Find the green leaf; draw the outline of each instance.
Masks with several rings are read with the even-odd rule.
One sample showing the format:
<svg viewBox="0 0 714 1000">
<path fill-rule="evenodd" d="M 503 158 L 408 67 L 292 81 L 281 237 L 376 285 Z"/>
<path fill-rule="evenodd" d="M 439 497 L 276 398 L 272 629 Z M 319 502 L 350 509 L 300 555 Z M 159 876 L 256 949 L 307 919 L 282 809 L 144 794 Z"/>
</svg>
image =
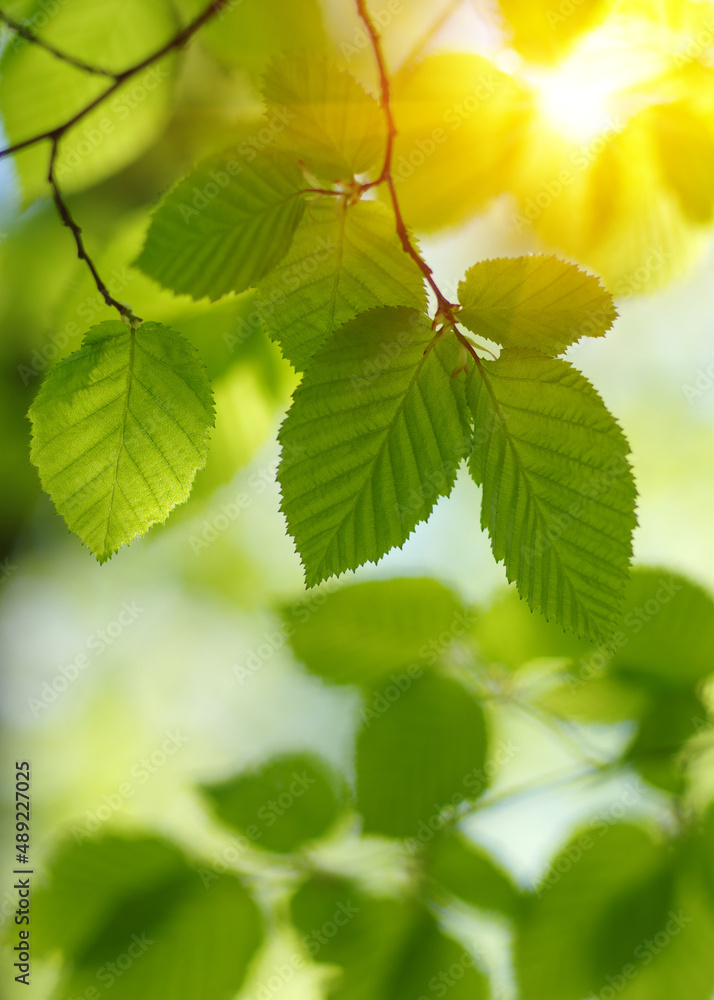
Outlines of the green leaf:
<svg viewBox="0 0 714 1000">
<path fill-rule="evenodd" d="M 680 756 L 685 744 L 698 733 L 706 710 L 698 696 L 689 691 L 668 689 L 651 695 L 638 720 L 638 730 L 634 740 L 628 749 L 625 759 L 634 765 L 647 782 L 667 791 L 680 793 L 685 786 L 686 777 Z"/>
<path fill-rule="evenodd" d="M 97 840 L 62 842 L 49 860 L 48 884 L 33 893 L 33 943 L 38 956 L 45 956 L 58 947 L 65 955 L 79 954 L 117 908 L 133 896 L 149 891 L 171 881 L 181 873 L 185 864 L 181 853 L 172 844 L 150 837 L 125 838 L 118 836 L 106 836 Z"/>
<path fill-rule="evenodd" d="M 373 684 L 389 674 L 415 665 L 420 669 L 433 664 L 451 641 L 464 633 L 472 615 L 464 609 L 454 593 L 436 581 L 426 578 L 407 578 L 381 581 L 371 581 L 345 587 L 331 594 L 317 607 L 310 601 L 293 606 L 284 616 L 295 654 L 311 672 L 329 681 L 344 684 Z"/>
<path fill-rule="evenodd" d="M 106 178 L 135 160 L 157 137 L 169 111 L 176 62 L 169 57 L 135 75 L 66 134 L 60 145 L 55 171 L 64 192 L 78 190 Z M 178 25 L 170 6 L 161 0 L 106 0 L 99 9 L 94 0 L 74 0 L 47 9 L 36 3 L 28 21 L 43 39 L 72 56 L 111 71 L 122 71 L 154 52 L 176 32 Z M 59 126 L 91 102 L 111 84 L 110 78 L 85 73 L 16 35 L 4 48 L 1 63 L 0 111 L 7 136 L 12 144 Z M 47 183 L 48 146 L 44 142 L 19 153 L 15 156 L 24 198 L 28 202 L 48 192 Z"/>
<path fill-rule="evenodd" d="M 470 438 L 462 381 L 449 378 L 459 358 L 459 343 L 451 336 L 426 351 L 434 336 L 428 318 L 414 310 L 386 308 L 367 312 L 339 329 L 316 355 L 299 389 L 279 435 L 283 450 L 279 473 L 283 497 L 282 508 L 304 564 L 308 586 L 379 557 L 403 543 L 417 524 L 429 515 L 438 497 L 449 493 Z"/>
<path fill-rule="evenodd" d="M 583 336 L 602 337 L 618 316 L 611 297 L 596 277 L 586 274 L 577 267 L 550 256 L 524 256 L 486 260 L 476 264 L 467 271 L 464 279 L 459 285 L 458 294 L 462 308 L 457 315 L 458 321 L 474 333 L 507 347 L 534 348 L 546 354 L 559 354 Z"/>
<path fill-rule="evenodd" d="M 399 838 L 410 837 L 422 842 L 431 840 L 442 809 L 455 805 L 468 796 L 473 785 L 470 776 L 481 773 L 486 753 L 486 733 L 482 709 L 459 683 L 451 679 L 429 673 L 413 681 L 402 693 L 378 689 L 368 696 L 363 725 L 357 737 L 357 805 L 364 818 L 365 831 Z"/>
<path fill-rule="evenodd" d="M 421 274 L 412 260 L 404 251 L 396 235 L 393 214 L 378 202 L 360 202 L 347 208 L 343 201 L 332 198 L 312 203 L 298 229 L 289 254 L 260 284 L 256 306 L 272 338 L 278 342 L 289 361 L 299 370 L 304 370 L 316 351 L 331 335 L 335 329 L 362 312 L 378 306 L 412 306 L 425 311 L 426 298 Z"/>
<path fill-rule="evenodd" d="M 521 898 L 511 879 L 493 860 L 488 854 L 460 833 L 449 833 L 436 839 L 429 852 L 428 865 L 428 875 L 451 893 L 478 909 L 495 912 L 510 917 L 518 910 Z"/>
<path fill-rule="evenodd" d="M 475 444 L 470 466 L 475 481 L 483 486 L 482 524 L 489 532 L 495 557 L 505 563 L 507 575 L 531 607 L 578 634 L 597 639 L 609 633 L 619 608 L 628 576 L 634 520 L 635 489 L 627 457 L 628 445 L 622 432 L 588 381 L 566 362 L 529 351 L 509 349 L 496 362 L 481 362 L 468 381 L 468 395 L 475 421 Z"/>
<path fill-rule="evenodd" d="M 451 938 L 441 932 L 435 919 L 424 912 L 420 925 L 413 935 L 398 967 L 395 971 L 391 987 L 385 994 L 385 1000 L 416 1000 L 414 998 L 447 996 L 452 1000 L 488 1000 L 491 994 L 487 977 L 478 968 L 471 952 Z"/>
<path fill-rule="evenodd" d="M 238 161 L 229 154 L 212 158 L 200 165 L 169 193 L 154 214 L 144 247 L 135 264 L 147 275 L 173 291 L 199 299 L 206 296 L 214 300 L 231 291 L 242 292 L 265 276 L 286 254 L 306 205 L 299 191 L 305 186 L 301 172 L 296 163 L 274 153 L 263 152 L 251 160 Z"/>
<path fill-rule="evenodd" d="M 634 949 L 667 922 L 667 906 L 662 907 L 661 880 L 668 855 L 640 829 L 626 825 L 610 825 L 616 821 L 605 812 L 605 818 L 593 827 L 579 831 L 555 858 L 539 888 L 537 897 L 530 900 L 519 921 L 515 952 L 516 975 L 522 1000 L 541 1000 L 545 995 L 554 1000 L 572 1000 L 598 994 L 607 984 L 604 976 L 622 972 L 623 956 L 633 956 Z M 619 938 L 607 935 L 608 923 L 619 930 Z"/>
<path fill-rule="evenodd" d="M 219 821 L 242 831 L 257 846 L 280 853 L 291 853 L 305 843 L 322 837 L 335 822 L 341 810 L 344 790 L 337 776 L 320 760 L 310 755 L 298 754 L 274 759 L 256 770 L 239 775 L 217 784 L 201 786 Z"/>
<path fill-rule="evenodd" d="M 319 0 L 300 0 L 299 4 L 286 4 L 284 0 L 234 0 L 225 5 L 198 33 L 195 41 L 206 48 L 222 65 L 245 74 L 257 85 L 261 74 L 277 52 L 294 52 L 305 50 L 317 53 L 326 50 L 327 42 Z M 180 7 L 185 11 L 185 18 L 202 13 L 206 7 L 205 0 L 179 0 Z"/>
<path fill-rule="evenodd" d="M 350 74 L 341 70 L 333 63 L 309 51 L 275 59 L 266 72 L 263 84 L 268 116 L 278 114 L 286 124 L 276 135 L 277 143 L 303 160 L 309 169 L 330 181 L 349 180 L 376 167 L 384 157 L 386 142 L 384 117 L 375 100 Z"/>
<path fill-rule="evenodd" d="M 102 562 L 153 524 L 164 520 L 173 507 L 187 499 L 196 471 L 205 464 L 210 430 L 213 423 L 213 405 L 209 381 L 196 351 L 179 333 L 155 323 L 144 323 L 134 331 L 121 321 L 106 321 L 89 330 L 80 349 L 56 365 L 46 377 L 29 412 L 33 428 L 31 459 L 39 470 L 41 483 L 67 524 Z"/>
<path fill-rule="evenodd" d="M 319 963 L 341 966 L 341 971 L 328 987 L 327 996 L 334 1000 L 369 1000 L 389 996 L 385 989 L 413 921 L 413 908 L 401 900 L 370 897 L 350 880 L 318 873 L 302 885 L 290 903 L 291 918 L 307 951 Z"/>
<path fill-rule="evenodd" d="M 647 687 L 689 689 L 714 671 L 712 652 L 714 645 L 714 602 L 708 593 L 682 576 L 663 569 L 636 568 L 626 589 L 621 628 L 623 638 L 612 656 L 611 671 Z"/>
<path fill-rule="evenodd" d="M 54 997 L 88 996 L 102 988 L 112 987 L 112 995 L 123 1000 L 147 1000 L 163 993 L 179 1000 L 188 1000 L 198 992 L 209 1000 L 230 1000 L 241 986 L 248 965 L 262 939 L 262 922 L 259 910 L 240 882 L 230 875 L 223 875 L 205 887 L 198 873 L 172 846 L 154 840 L 122 841 L 118 838 L 64 848 L 49 870 L 48 885 L 33 895 L 33 928 L 36 920 L 47 944 L 64 951 L 65 964 Z"/>
<path fill-rule="evenodd" d="M 626 1000 L 670 1000 L 674 997 L 710 1000 L 714 986 L 714 958 L 711 947 L 714 919 L 701 861 L 712 846 L 696 836 L 683 844 L 658 845 L 642 832 L 631 826 L 610 826 L 615 816 L 606 814 L 606 820 L 576 835 L 554 861 L 546 883 L 525 913 L 516 939 L 516 971 L 522 1000 L 571 1000 L 575 997 L 616 997 Z"/>
</svg>

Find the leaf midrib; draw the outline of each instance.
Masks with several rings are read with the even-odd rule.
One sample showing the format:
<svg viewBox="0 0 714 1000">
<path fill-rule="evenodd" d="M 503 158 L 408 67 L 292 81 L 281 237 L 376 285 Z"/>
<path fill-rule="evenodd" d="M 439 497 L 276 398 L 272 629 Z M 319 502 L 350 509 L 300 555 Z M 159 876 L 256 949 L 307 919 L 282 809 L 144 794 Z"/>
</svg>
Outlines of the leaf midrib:
<svg viewBox="0 0 714 1000">
<path fill-rule="evenodd" d="M 131 327 L 129 338 L 129 358 L 127 368 L 127 382 L 125 403 L 121 419 L 119 444 L 115 463 L 104 533 L 102 544 L 102 555 L 106 555 L 110 520 L 111 520 L 114 497 L 118 483 L 118 469 L 119 461 L 124 445 L 124 439 L 127 419 L 129 412 L 129 404 L 134 363 L 136 331 Z"/>
</svg>

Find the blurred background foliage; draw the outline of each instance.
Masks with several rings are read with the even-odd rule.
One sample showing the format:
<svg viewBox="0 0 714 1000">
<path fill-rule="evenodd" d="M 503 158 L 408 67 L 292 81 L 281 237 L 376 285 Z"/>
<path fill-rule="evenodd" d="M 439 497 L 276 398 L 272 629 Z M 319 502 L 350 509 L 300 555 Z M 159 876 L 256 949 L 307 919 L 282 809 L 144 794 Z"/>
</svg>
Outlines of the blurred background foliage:
<svg viewBox="0 0 714 1000">
<path fill-rule="evenodd" d="M 275 434 L 296 378 L 266 336 L 251 291 L 211 304 L 173 296 L 133 269 L 153 205 L 196 161 L 219 150 L 260 148 L 275 141 L 256 87 L 271 56 L 284 50 L 329 52 L 374 90 L 373 56 L 350 0 L 233 0 L 184 52 L 131 81 L 67 139 L 60 179 L 109 290 L 145 318 L 169 323 L 196 344 L 214 382 L 218 417 L 209 460 L 188 503 L 160 527 L 100 568 L 54 513 L 29 462 L 27 409 L 45 370 L 77 347 L 89 326 L 114 316 L 103 303 L 46 194 L 44 148 L 26 151 L 0 172 L 0 418 L 4 462 L 0 555 L 4 788 L 9 791 L 15 758 L 33 762 L 34 972 L 29 997 L 143 996 L 409 998 L 703 998 L 714 995 L 714 830 L 709 678 L 714 669 L 713 338 L 714 4 L 687 0 L 501 0 L 500 4 L 372 0 L 392 72 L 399 198 L 443 289 L 452 290 L 474 258 L 547 250 L 599 272 L 616 298 L 621 318 L 605 340 L 575 345 L 567 354 L 598 386 L 630 438 L 640 495 L 634 573 L 622 622 L 610 641 L 595 649 L 534 617 L 504 585 L 477 524 L 477 489 L 466 477 L 399 553 L 307 595 L 278 508 Z M 20 0 L 2 8 L 63 50 L 107 68 L 120 68 L 153 51 L 204 6 L 203 0 Z M 0 117 L 9 142 L 65 120 L 104 84 L 6 32 L 0 66 Z M 12 947 L 10 835 L 3 839 L 1 913 Z M 9 947 L 3 949 L 2 979 L 13 988 Z"/>
</svg>

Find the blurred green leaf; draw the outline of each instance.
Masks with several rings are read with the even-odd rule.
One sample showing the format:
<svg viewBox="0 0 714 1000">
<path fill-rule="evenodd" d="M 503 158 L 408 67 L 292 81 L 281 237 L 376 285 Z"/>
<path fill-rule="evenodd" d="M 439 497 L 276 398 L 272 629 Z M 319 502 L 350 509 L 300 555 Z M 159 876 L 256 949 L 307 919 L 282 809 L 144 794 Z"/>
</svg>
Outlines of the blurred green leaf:
<svg viewBox="0 0 714 1000">
<path fill-rule="evenodd" d="M 304 370 L 318 349 L 338 327 L 366 310 L 384 305 L 426 308 L 423 278 L 413 261 L 405 254 L 396 234 L 393 214 L 377 202 L 360 202 L 348 208 L 340 198 L 312 201 L 296 233 L 290 252 L 259 285 L 256 306 L 272 338 L 280 344 L 286 358 L 299 370 Z"/>
<path fill-rule="evenodd" d="M 238 69 L 256 81 L 276 53 L 304 50 L 322 54 L 327 44 L 319 0 L 300 0 L 300 4 L 287 4 L 282 0 L 234 0 L 226 5 L 216 18 L 203 29 L 199 37 L 200 43 L 225 66 Z M 187 15 L 195 16 L 205 9 L 205 0 L 180 0 L 180 5 Z"/>
<path fill-rule="evenodd" d="M 472 696 L 456 681 L 428 673 L 400 691 L 395 684 L 368 694 L 363 715 L 365 720 L 357 738 L 357 806 L 364 818 L 364 831 L 400 838 L 412 837 L 429 841 L 441 823 L 440 814 L 447 807 L 456 805 L 469 795 L 468 777 L 475 771 L 480 773 L 486 757 L 486 731 L 482 710 Z"/>
<path fill-rule="evenodd" d="M 649 687 L 689 688 L 714 671 L 714 601 L 703 589 L 679 575 L 662 569 L 638 568 L 633 572 L 626 591 L 621 628 L 625 636 L 612 657 L 612 672 Z"/>
<path fill-rule="evenodd" d="M 68 956 L 81 953 L 116 909 L 132 898 L 172 882 L 186 869 L 183 855 L 172 845 L 154 838 L 126 838 L 118 836 L 106 836 L 96 840 L 62 842 L 49 860 L 47 884 L 34 891 L 32 921 L 33 945 L 38 956 L 43 956 L 58 948 Z"/>
<path fill-rule="evenodd" d="M 257 846 L 280 853 L 291 853 L 306 843 L 321 838 L 334 825 L 344 805 L 345 790 L 342 781 L 320 760 L 308 754 L 295 754 L 274 759 L 250 772 L 242 773 L 226 781 L 201 787 L 217 818 L 223 823 L 239 830 Z"/>
<path fill-rule="evenodd" d="M 319 874 L 314 876 L 302 885 L 291 901 L 290 908 L 291 918 L 305 948 L 316 962 L 341 966 L 342 970 L 328 986 L 326 995 L 333 1000 L 373 1000 L 386 995 L 384 988 L 398 958 L 413 921 L 413 907 L 403 901 L 366 895 L 357 885 L 346 879 Z"/>
<path fill-rule="evenodd" d="M 87 115 L 62 139 L 55 172 L 65 192 L 80 189 L 101 180 L 132 162 L 158 135 L 169 111 L 175 59 L 169 56 L 128 80 L 105 102 Z M 177 30 L 176 19 L 167 0 L 105 0 L 98 6 L 94 0 L 76 0 L 50 8 L 40 0 L 34 7 L 42 25 L 41 36 L 62 51 L 111 71 L 123 71 L 160 48 Z M 18 36 L 5 47 L 0 64 L 3 84 L 0 93 L 0 106 L 5 130 L 12 144 L 63 124 L 110 86 L 112 79 L 83 72 Z M 48 191 L 46 180 L 49 151 L 45 142 L 18 153 L 16 161 L 26 202 Z M 36 12 L 28 13 L 30 25 Z"/>
<path fill-rule="evenodd" d="M 646 780 L 658 787 L 671 792 L 681 792 L 685 784 L 685 776 L 679 756 L 686 742 L 700 732 L 697 725 L 707 713 L 701 701 L 694 693 L 686 691 L 666 691 L 654 694 L 638 720 L 638 730 L 634 740 L 628 749 L 625 759 L 631 761 Z"/>
<path fill-rule="evenodd" d="M 278 115 L 285 125 L 277 134 L 276 141 L 280 147 L 297 155 L 310 170 L 332 182 L 347 181 L 380 165 L 385 152 L 386 139 L 383 114 L 373 96 L 367 93 L 354 77 L 330 61 L 307 51 L 276 58 L 265 72 L 262 86 L 267 116 Z"/>
<path fill-rule="evenodd" d="M 521 897 L 511 879 L 484 850 L 459 833 L 449 833 L 435 839 L 430 847 L 426 863 L 429 876 L 454 895 L 478 909 L 496 912 L 509 917 L 513 916 L 519 908 Z"/>
<path fill-rule="evenodd" d="M 626 956 L 636 963 L 635 950 L 652 930 L 666 926 L 671 896 L 662 890 L 663 873 L 668 862 L 667 852 L 638 827 L 611 824 L 616 822 L 614 815 L 575 835 L 552 862 L 549 871 L 519 917 L 515 953 L 516 975 L 522 1000 L 541 1000 L 545 995 L 554 1000 L 570 1000 L 596 995 L 607 986 L 606 975 L 619 975 Z"/>
<path fill-rule="evenodd" d="M 441 932 L 436 921 L 425 913 L 420 925 L 413 935 L 385 995 L 390 1000 L 412 1000 L 426 996 L 448 997 L 452 1000 L 487 1000 L 491 995 L 487 977 L 479 969 L 470 951 L 462 945 Z"/>
<path fill-rule="evenodd" d="M 464 634 L 473 615 L 464 609 L 454 593 L 436 581 L 426 578 L 404 578 L 381 581 L 370 581 L 341 588 L 317 604 L 314 597 L 285 611 L 283 616 L 291 635 L 290 642 L 296 655 L 312 673 L 335 683 L 371 685 L 392 672 L 416 665 L 419 670 L 434 664 L 455 638 Z"/>
<path fill-rule="evenodd" d="M 304 199 L 299 192 L 304 186 L 300 169 L 295 162 L 270 151 L 240 162 L 231 152 L 211 158 L 200 165 L 168 193 L 154 214 L 144 247 L 135 265 L 163 286 L 198 299 L 206 296 L 214 300 L 231 291 L 242 292 L 265 276 L 286 254 L 305 207 Z"/>
</svg>

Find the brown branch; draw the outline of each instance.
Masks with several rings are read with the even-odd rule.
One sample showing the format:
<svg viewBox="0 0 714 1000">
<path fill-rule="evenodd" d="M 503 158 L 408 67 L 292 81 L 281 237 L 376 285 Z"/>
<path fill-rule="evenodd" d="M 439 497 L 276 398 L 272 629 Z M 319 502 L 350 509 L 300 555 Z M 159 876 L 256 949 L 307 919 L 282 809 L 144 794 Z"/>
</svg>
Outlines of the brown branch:
<svg viewBox="0 0 714 1000">
<path fill-rule="evenodd" d="M 55 171 L 60 142 L 65 133 L 110 96 L 127 80 L 171 52 L 180 50 L 198 30 L 226 4 L 229 0 L 213 0 L 206 9 L 164 45 L 149 56 L 119 73 L 108 73 L 81 63 L 49 47 L 21 26 L 11 25 L 25 37 L 61 58 L 90 73 L 101 73 L 114 79 L 111 85 L 72 117 L 59 126 L 0 150 L 0 159 L 43 141 L 50 141 L 51 145 L 47 177 L 61 221 L 72 233 L 76 244 L 78 257 L 87 264 L 97 288 L 107 305 L 117 309 L 121 317 L 132 325 L 141 321 L 130 308 L 113 297 L 99 274 L 84 245 L 81 228 L 73 218 L 60 190 Z M 7 16 L 0 13 L 0 18 L 9 24 Z"/>
<path fill-rule="evenodd" d="M 85 261 L 92 275 L 98 290 L 108 306 L 116 308 L 122 317 L 132 325 L 142 322 L 130 308 L 113 297 L 98 272 L 86 249 L 82 236 L 82 230 L 73 218 L 61 193 L 55 174 L 55 166 L 59 143 L 59 139 L 53 139 L 47 179 L 52 189 L 54 201 L 62 223 L 73 233 L 77 249 L 77 255 L 79 259 Z"/>
<path fill-rule="evenodd" d="M 110 96 L 127 80 L 171 52 L 181 49 L 194 33 L 224 6 L 229 0 L 214 0 L 207 8 L 167 43 L 148 57 L 121 72 L 109 74 L 114 78 L 112 84 L 76 114 L 62 124 L 39 134 L 0 150 L 0 159 L 18 152 L 25 148 L 47 140 L 52 141 L 59 140 L 65 133 Z"/>
<path fill-rule="evenodd" d="M 366 7 L 366 0 L 356 0 L 358 13 L 370 38 L 379 74 L 380 90 L 380 104 L 385 118 L 387 130 L 386 148 L 383 168 L 378 178 L 364 185 L 363 190 L 383 183 L 387 185 L 395 216 L 397 234 L 404 250 L 416 263 L 435 294 L 437 302 L 437 316 L 441 315 L 449 322 L 454 323 L 453 311 L 455 307 L 440 290 L 434 279 L 432 270 L 416 249 L 412 242 L 402 215 L 391 170 L 394 143 L 397 132 L 391 107 L 389 78 L 384 58 L 379 34 Z"/>
<path fill-rule="evenodd" d="M 24 25 L 0 10 L 0 19 L 21 37 L 43 49 L 55 57 L 87 73 L 115 78 L 116 74 L 105 69 L 87 63 L 57 49 L 52 45 L 40 38 Z"/>
</svg>

